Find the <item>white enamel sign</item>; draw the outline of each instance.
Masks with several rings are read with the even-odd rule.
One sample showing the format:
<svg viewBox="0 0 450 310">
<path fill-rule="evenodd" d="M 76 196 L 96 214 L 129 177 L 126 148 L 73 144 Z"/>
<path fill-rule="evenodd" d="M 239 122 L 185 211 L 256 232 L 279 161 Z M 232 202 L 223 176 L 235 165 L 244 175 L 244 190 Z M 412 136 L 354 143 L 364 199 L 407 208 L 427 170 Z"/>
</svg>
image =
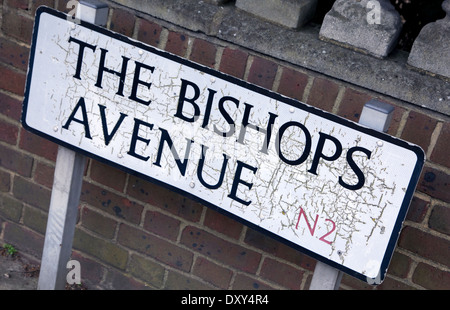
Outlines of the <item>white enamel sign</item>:
<svg viewBox="0 0 450 310">
<path fill-rule="evenodd" d="M 246 223 L 320 260 L 372 284 L 380 283 L 383 279 L 424 161 L 423 151 L 418 147 L 205 67 L 88 23 L 75 24 L 68 22 L 65 15 L 48 8 L 40 8 L 37 14 L 32 46 L 22 121 L 25 128 L 48 139 L 184 194 Z"/>
</svg>

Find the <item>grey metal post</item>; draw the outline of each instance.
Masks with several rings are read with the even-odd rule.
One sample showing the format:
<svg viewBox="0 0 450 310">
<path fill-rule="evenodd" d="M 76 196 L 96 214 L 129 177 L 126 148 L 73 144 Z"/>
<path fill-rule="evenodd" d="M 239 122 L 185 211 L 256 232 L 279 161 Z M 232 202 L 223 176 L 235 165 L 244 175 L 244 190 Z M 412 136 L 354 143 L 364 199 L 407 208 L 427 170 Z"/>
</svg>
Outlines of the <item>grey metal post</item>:
<svg viewBox="0 0 450 310">
<path fill-rule="evenodd" d="M 67 272 L 66 265 L 70 257 L 77 215 L 77 210 L 81 189 L 82 180 L 85 162 L 84 156 L 63 147 L 59 147 L 56 164 L 50 206 L 45 237 L 44 247 L 39 278 L 38 285 L 39 290 L 64 289 L 66 277 Z"/>
<path fill-rule="evenodd" d="M 77 212 L 81 190 L 83 174 L 86 160 L 84 156 L 61 146 L 59 146 L 55 169 L 53 185 L 46 231 L 38 285 L 38 290 L 45 290 L 64 289 L 66 281 L 66 276 L 68 272 L 66 266 L 71 254 L 73 239 L 77 216 Z M 85 21 L 102 25 L 106 25 L 107 13 L 107 7 L 104 3 L 94 0 L 86 1 L 82 0 L 76 3 L 77 7 L 77 12 L 76 17 Z"/>
<path fill-rule="evenodd" d="M 394 107 L 386 103 L 375 100 L 371 100 L 365 104 L 360 117 L 359 124 L 363 125 L 376 130 L 384 132 L 388 130 L 393 115 Z M 309 290 L 338 290 L 343 274 L 343 272 L 321 262 L 317 262 Z"/>
<path fill-rule="evenodd" d="M 310 286 L 309 290 L 337 290 L 339 287 L 343 273 L 340 271 L 322 262 L 318 261 L 316 264 L 312 280 Z"/>
</svg>

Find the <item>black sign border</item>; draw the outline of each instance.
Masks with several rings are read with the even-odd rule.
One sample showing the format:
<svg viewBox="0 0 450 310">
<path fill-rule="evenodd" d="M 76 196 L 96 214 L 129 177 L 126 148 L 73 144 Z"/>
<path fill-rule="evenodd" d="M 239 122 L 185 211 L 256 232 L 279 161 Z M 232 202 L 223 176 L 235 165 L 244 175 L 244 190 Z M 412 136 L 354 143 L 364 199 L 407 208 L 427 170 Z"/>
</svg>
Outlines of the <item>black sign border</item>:
<svg viewBox="0 0 450 310">
<path fill-rule="evenodd" d="M 373 279 L 328 259 L 322 256 L 256 225 L 190 193 L 121 165 L 55 138 L 29 126 L 26 122 L 28 104 L 33 68 L 40 18 L 42 14 L 49 14 L 62 19 L 68 20 L 68 15 L 64 13 L 45 6 L 41 6 L 37 9 L 35 18 L 24 97 L 21 121 L 24 128 L 29 131 L 62 146 L 104 163 L 122 170 L 130 174 L 171 190 L 200 203 L 245 225 L 322 262 L 370 284 L 380 284 L 384 279 L 404 221 L 424 164 L 425 158 L 424 152 L 420 147 L 386 134 L 369 128 L 341 117 L 305 104 L 299 101 L 282 95 L 215 70 L 162 50 L 156 48 L 107 29 L 81 20 L 79 25 L 94 31 L 178 63 L 206 73 L 218 78 L 245 88 L 294 107 L 327 119 L 331 121 L 409 150 L 416 154 L 417 160 L 401 206 L 384 256 L 381 265 L 378 277 Z"/>
</svg>

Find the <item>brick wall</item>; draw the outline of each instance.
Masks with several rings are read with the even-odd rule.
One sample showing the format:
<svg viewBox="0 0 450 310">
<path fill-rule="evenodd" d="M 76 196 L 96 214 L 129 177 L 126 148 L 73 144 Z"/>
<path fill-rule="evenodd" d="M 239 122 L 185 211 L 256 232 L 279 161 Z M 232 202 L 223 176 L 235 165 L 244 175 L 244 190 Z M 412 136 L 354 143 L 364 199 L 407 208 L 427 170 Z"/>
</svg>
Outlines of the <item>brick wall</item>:
<svg viewBox="0 0 450 310">
<path fill-rule="evenodd" d="M 252 229 L 182 196 L 93 160 L 88 160 L 85 171 L 72 257 L 80 261 L 82 268 L 82 279 L 89 288 L 121 289 L 125 288 L 142 289 L 147 287 L 161 289 L 308 289 L 315 264 L 314 260 Z M 341 285 L 342 289 L 450 289 L 450 156 L 450 127 L 448 115 L 426 110 L 403 101 L 307 70 L 303 68 L 203 34 L 191 31 L 110 2 L 108 28 L 173 53 L 352 120 L 357 121 L 365 102 L 374 97 L 396 106 L 395 116 L 387 133 L 422 146 L 427 155 L 427 160 L 411 205 L 385 281 L 375 288 L 344 274 Z M 42 250 L 56 156 L 57 146 L 24 130 L 20 123 L 21 111 L 34 14 L 37 7 L 43 4 L 67 12 L 65 0 L 0 0 L 0 241 L 12 244 L 23 253 L 40 259 Z"/>
</svg>

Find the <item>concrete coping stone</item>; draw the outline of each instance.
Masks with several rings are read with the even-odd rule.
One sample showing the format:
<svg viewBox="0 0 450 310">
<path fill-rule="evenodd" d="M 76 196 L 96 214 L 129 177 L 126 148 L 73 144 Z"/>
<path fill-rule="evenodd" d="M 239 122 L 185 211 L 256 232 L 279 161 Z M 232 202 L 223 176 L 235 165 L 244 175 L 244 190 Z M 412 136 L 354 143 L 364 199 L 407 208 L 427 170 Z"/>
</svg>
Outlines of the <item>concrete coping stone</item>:
<svg viewBox="0 0 450 310">
<path fill-rule="evenodd" d="M 350 46 L 376 57 L 383 58 L 389 54 L 397 44 L 402 27 L 401 19 L 399 14 L 388 0 L 379 0 L 375 1 L 369 0 L 362 0 L 358 1 L 352 0 L 337 0 L 330 11 L 326 15 L 323 21 L 319 37 Z"/>
<path fill-rule="evenodd" d="M 257 16 L 286 27 L 296 29 L 302 26 L 313 18 L 317 5 L 317 0 L 236 0 L 236 7 Z"/>
<path fill-rule="evenodd" d="M 447 14 L 445 18 L 435 21 L 424 26 L 415 41 L 408 59 L 408 64 L 423 70 L 444 76 L 450 79 L 450 0 L 443 1 L 442 7 Z M 422 55 L 428 55 L 425 57 Z"/>
</svg>

